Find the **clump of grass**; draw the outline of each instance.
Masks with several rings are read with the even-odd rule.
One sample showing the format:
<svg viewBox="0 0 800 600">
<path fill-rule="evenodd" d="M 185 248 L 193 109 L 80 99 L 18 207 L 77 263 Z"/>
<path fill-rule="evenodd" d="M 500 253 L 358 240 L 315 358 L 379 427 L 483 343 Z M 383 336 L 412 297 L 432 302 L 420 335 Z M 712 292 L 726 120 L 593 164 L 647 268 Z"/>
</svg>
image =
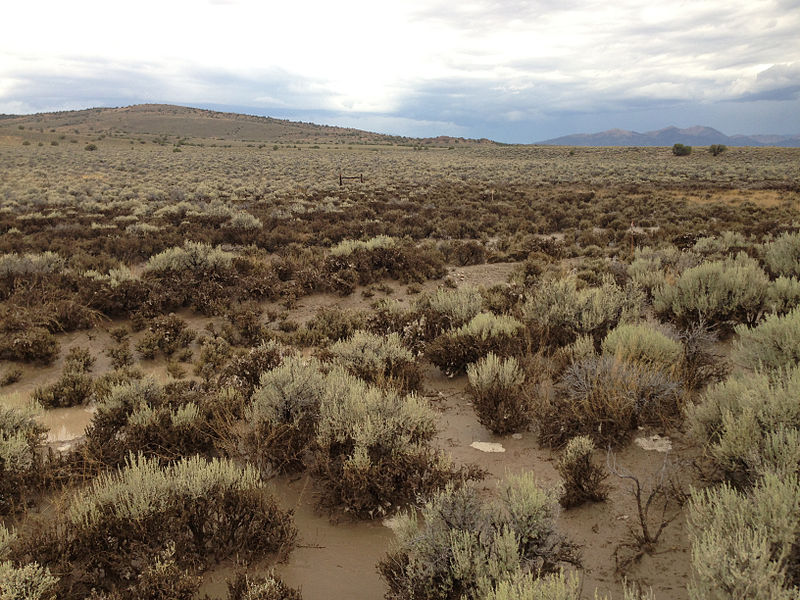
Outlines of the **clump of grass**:
<svg viewBox="0 0 800 600">
<path fill-rule="evenodd" d="M 46 429 L 35 419 L 41 410 L 37 405 L 21 408 L 13 408 L 0 405 L 0 515 L 12 513 L 25 506 L 27 494 L 39 484 L 42 476 L 41 450 L 44 443 Z M 4 541 L 0 538 L 0 547 Z"/>
<path fill-rule="evenodd" d="M 494 433 L 501 435 L 525 429 L 530 422 L 530 399 L 523 387 L 525 380 L 524 374 L 516 360 L 512 357 L 505 359 L 500 358 L 493 353 L 489 354 L 467 368 L 469 391 L 473 398 L 473 405 L 480 422 Z"/>
<path fill-rule="evenodd" d="M 94 357 L 89 353 L 88 349 L 76 347 L 70 350 L 66 357 L 62 373 L 58 381 L 50 385 L 37 388 L 32 395 L 33 400 L 47 408 L 69 407 L 84 404 L 90 400 L 94 390 L 94 386 L 92 378 L 88 373 L 91 369 L 95 361 Z"/>
<path fill-rule="evenodd" d="M 448 485 L 424 505 L 419 512 L 403 513 L 396 527 L 397 547 L 379 563 L 379 569 L 389 588 L 387 599 L 417 598 L 449 600 L 490 597 L 490 590 L 522 576 L 541 577 L 555 573 L 565 563 L 577 563 L 575 548 L 555 528 L 558 512 L 557 492 L 540 487 L 530 473 L 508 478 L 501 488 L 500 498 L 492 502 L 483 501 L 472 487 Z"/>
<path fill-rule="evenodd" d="M 261 378 L 259 386 L 252 395 L 252 402 L 245 408 L 243 429 L 239 433 L 244 450 L 249 460 L 262 467 L 268 464 L 280 471 L 291 471 L 302 470 L 305 465 L 305 455 L 314 438 L 319 418 L 319 407 L 326 390 L 326 380 L 316 359 L 308 361 L 295 357 L 287 357 L 281 365 L 265 373 Z"/>
<path fill-rule="evenodd" d="M 356 331 L 353 335 L 332 345 L 329 349 L 329 354 L 333 361 L 342 366 L 352 374 L 377 385 L 391 385 L 407 391 L 415 389 L 419 386 L 421 375 L 412 353 L 402 345 L 400 336 L 396 333 L 385 335 L 378 335 L 363 331 Z"/>
<path fill-rule="evenodd" d="M 188 328 L 186 322 L 175 314 L 153 318 L 144 337 L 136 345 L 136 349 L 144 359 L 153 359 L 159 351 L 169 357 L 179 350 L 187 348 L 196 336 L 196 332 Z"/>
<path fill-rule="evenodd" d="M 637 362 L 669 372 L 677 370 L 683 354 L 681 344 L 658 331 L 644 324 L 621 324 L 614 328 L 604 339 L 601 346 L 603 353 L 617 357 L 624 361 Z"/>
<path fill-rule="evenodd" d="M 589 436 L 576 436 L 569 441 L 562 452 L 556 467 L 563 480 L 563 490 L 559 501 L 563 507 L 568 508 L 578 506 L 588 501 L 597 502 L 604 501 L 607 496 L 607 486 L 603 483 L 607 476 L 605 469 L 601 466 L 597 466 L 591 459 L 596 447 Z"/>
<path fill-rule="evenodd" d="M 757 366 L 771 372 L 777 372 L 794 367 L 800 363 L 800 306 L 784 316 L 769 315 L 758 325 L 752 328 L 742 325 L 735 327 L 738 338 L 734 354 L 734 361 L 746 367 Z"/>
<path fill-rule="evenodd" d="M 638 317 L 643 299 L 642 293 L 635 286 L 621 287 L 609 276 L 604 276 L 599 287 L 579 287 L 577 276 L 570 275 L 562 278 L 550 278 L 542 280 L 534 289 L 523 307 L 523 319 L 530 329 L 534 343 L 547 348 L 557 348 L 571 343 L 581 336 L 588 335 L 598 344 L 616 324 Z"/>
<path fill-rule="evenodd" d="M 287 553 L 292 546 L 296 533 L 291 516 L 280 509 L 268 493 L 257 471 L 251 467 L 240 467 L 227 460 L 188 458 L 164 467 L 157 460 L 132 455 L 120 471 L 101 475 L 86 488 L 75 492 L 67 501 L 66 509 L 42 535 L 28 538 L 18 552 L 28 552 L 42 564 L 49 564 L 65 575 L 59 585 L 59 591 L 67 598 L 77 598 L 95 588 L 99 591 L 112 591 L 143 572 L 153 556 L 173 546 L 176 563 L 181 568 L 201 568 L 235 554 L 241 559 L 257 559 L 269 553 Z"/>
<path fill-rule="evenodd" d="M 498 356 L 507 357 L 518 354 L 522 351 L 524 329 L 523 324 L 511 316 L 499 316 L 484 312 L 477 315 L 468 322 L 457 329 L 453 329 L 437 337 L 428 347 L 426 353 L 428 359 L 446 374 L 451 376 L 465 372 L 468 365 L 477 361 L 491 352 Z"/>
<path fill-rule="evenodd" d="M 662 425 L 674 420 L 682 410 L 683 390 L 679 382 L 663 372 L 640 364 L 623 361 L 610 356 L 596 356 L 569 365 L 564 371 L 552 395 L 542 395 L 534 399 L 533 416 L 540 426 L 540 440 L 548 445 L 560 446 L 576 435 L 586 435 L 600 445 L 615 444 L 626 439 L 638 426 L 650 423 Z"/>
</svg>

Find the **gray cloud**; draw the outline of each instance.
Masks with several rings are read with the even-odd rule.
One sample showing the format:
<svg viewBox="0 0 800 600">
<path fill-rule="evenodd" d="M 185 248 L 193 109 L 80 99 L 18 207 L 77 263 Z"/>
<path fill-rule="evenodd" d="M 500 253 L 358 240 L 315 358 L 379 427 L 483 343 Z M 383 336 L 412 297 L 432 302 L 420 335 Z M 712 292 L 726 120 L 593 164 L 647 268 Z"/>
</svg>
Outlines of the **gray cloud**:
<svg viewBox="0 0 800 600">
<path fill-rule="evenodd" d="M 748 102 L 760 100 L 783 101 L 788 101 L 800 99 L 800 62 L 795 63 L 775 65 L 758 74 L 753 85 L 753 89 L 733 99 L 740 102 Z"/>
<path fill-rule="evenodd" d="M 48 73 L 14 76 L 13 82 L 0 101 L 4 103 L 20 103 L 28 106 L 37 111 L 56 109 L 82 102 L 105 101 L 112 98 L 124 103 L 137 100 L 157 97 L 163 92 L 163 81 L 159 78 L 136 70 L 121 68 L 113 68 L 100 63 L 94 74 L 87 75 Z"/>
<path fill-rule="evenodd" d="M 119 105 L 143 102 L 211 102 L 247 105 L 253 107 L 291 107 L 320 108 L 325 106 L 331 94 L 321 83 L 312 79 L 300 77 L 278 69 L 265 70 L 250 77 L 245 77 L 230 72 L 189 66 L 176 72 L 165 71 L 156 65 L 124 65 L 98 59 L 74 59 L 76 67 L 73 73 L 62 74 L 45 69 L 26 73 L 16 72 L 9 78 L 12 82 L 0 99 L 0 106 L 5 104 L 30 107 L 28 112 L 54 110 L 69 106 Z"/>
<path fill-rule="evenodd" d="M 260 113 L 409 135 L 452 134 L 521 142 L 586 130 L 621 128 L 655 129 L 673 123 L 681 126 L 707 124 L 729 133 L 797 133 L 800 129 L 800 11 L 795 0 L 777 0 L 755 4 L 739 1 L 692 3 L 659 13 L 661 7 L 628 0 L 613 4 L 591 0 L 479 0 L 461 5 L 441 0 L 426 3 L 412 15 L 412 22 L 430 25 L 433 31 L 457 32 L 452 50 L 438 50 L 429 59 L 442 67 L 419 76 L 404 75 L 391 85 L 394 95 L 384 108 L 371 113 L 356 110 L 359 95 L 329 81 L 276 68 L 251 70 L 245 74 L 222 68 L 204 68 L 187 60 L 181 64 L 117 62 L 88 57 L 62 58 L 58 70 L 14 55 L 16 69 L 0 69 L 0 112 L 28 112 L 101 105 L 121 105 L 147 101 L 244 107 Z M 225 12 L 239 10 L 237 0 L 206 0 Z M 555 36 L 552 23 L 575 23 Z M 592 15 L 606 15 L 593 23 Z"/>
<path fill-rule="evenodd" d="M 317 82 L 277 71 L 249 79 L 229 73 L 194 69 L 168 81 L 161 74 L 147 74 L 131 69 L 104 65 L 101 76 L 32 76 L 19 80 L 9 94 L 0 99 L 0 112 L 29 112 L 98 106 L 117 106 L 142 102 L 171 102 L 349 127 L 409 136 L 458 135 L 468 137 L 487 137 L 501 141 L 526 143 L 579 131 L 596 131 L 616 127 L 641 130 L 657 129 L 670 124 L 685 126 L 708 124 L 726 133 L 796 133 L 800 128 L 796 115 L 800 113 L 799 86 L 792 87 L 795 69 L 774 68 L 754 80 L 758 87 L 741 95 L 709 102 L 699 102 L 678 96 L 647 96 L 626 91 L 626 85 L 609 85 L 602 91 L 592 88 L 592 82 L 576 78 L 568 83 L 533 81 L 527 87 L 511 90 L 491 79 L 450 79 L 434 81 L 409 89 L 393 111 L 381 113 L 346 112 L 327 109 L 331 93 Z M 660 79 L 655 75 L 637 82 L 642 86 Z M 14 105 L 15 110 L 2 109 Z"/>
</svg>

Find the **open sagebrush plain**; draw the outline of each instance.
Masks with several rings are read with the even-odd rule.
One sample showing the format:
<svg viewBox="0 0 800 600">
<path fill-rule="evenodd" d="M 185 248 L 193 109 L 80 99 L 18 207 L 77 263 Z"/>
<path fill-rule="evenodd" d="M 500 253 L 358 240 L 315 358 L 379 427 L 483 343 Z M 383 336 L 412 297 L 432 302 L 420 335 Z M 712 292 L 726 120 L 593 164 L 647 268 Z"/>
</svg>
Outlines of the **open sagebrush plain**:
<svg viewBox="0 0 800 600">
<path fill-rule="evenodd" d="M 410 139 L 165 105 L 0 118 L 0 595 L 16 598 L 442 599 L 581 598 L 795 598 L 800 577 L 800 149 L 730 148 L 715 157 L 704 147 L 679 157 L 668 148 L 586 148 L 510 146 L 451 138 Z"/>
</svg>

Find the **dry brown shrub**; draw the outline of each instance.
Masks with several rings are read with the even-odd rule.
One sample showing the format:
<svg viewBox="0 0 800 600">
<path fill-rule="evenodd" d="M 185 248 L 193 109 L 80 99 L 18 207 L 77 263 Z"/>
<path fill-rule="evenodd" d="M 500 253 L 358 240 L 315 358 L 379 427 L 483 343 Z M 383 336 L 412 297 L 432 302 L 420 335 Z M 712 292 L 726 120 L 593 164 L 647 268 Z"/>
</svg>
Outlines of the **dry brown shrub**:
<svg viewBox="0 0 800 600">
<path fill-rule="evenodd" d="M 583 359 L 567 367 L 552 393 L 539 393 L 534 396 L 533 419 L 538 426 L 541 442 L 553 446 L 561 446 L 574 436 L 585 435 L 600 445 L 616 444 L 626 440 L 638 426 L 650 423 L 662 425 L 674 422 L 679 416 L 683 406 L 684 394 L 681 384 L 664 373 L 652 368 L 606 356 Z"/>
<path fill-rule="evenodd" d="M 465 372 L 468 365 L 491 353 L 501 357 L 520 355 L 525 344 L 524 329 L 521 323 L 512 317 L 498 316 L 491 313 L 480 313 L 460 328 L 451 330 L 437 337 L 426 349 L 426 357 L 443 372 L 450 376 Z"/>
</svg>

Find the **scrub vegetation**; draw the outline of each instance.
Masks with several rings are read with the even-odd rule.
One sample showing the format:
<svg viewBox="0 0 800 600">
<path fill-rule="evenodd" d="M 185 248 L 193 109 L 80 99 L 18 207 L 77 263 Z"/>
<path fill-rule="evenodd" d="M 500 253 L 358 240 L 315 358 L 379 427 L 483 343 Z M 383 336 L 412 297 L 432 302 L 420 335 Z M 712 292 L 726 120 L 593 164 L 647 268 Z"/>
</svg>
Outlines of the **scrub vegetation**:
<svg viewBox="0 0 800 600">
<path fill-rule="evenodd" d="M 356 579 L 380 578 L 384 597 L 456 600 L 589 597 L 648 598 L 651 583 L 658 598 L 795 598 L 800 584 L 800 505 L 800 153 L 797 149 L 747 148 L 673 153 L 672 148 L 575 148 L 511 146 L 449 138 L 418 140 L 172 107 L 143 107 L 0 118 L 0 386 L 0 598 L 203 598 L 217 573 L 231 575 L 210 597 L 300 600 L 307 589 L 292 570 L 295 553 L 328 550 L 301 527 L 300 509 L 310 496 L 330 527 L 346 532 L 383 518 L 395 537 Z M 615 549 L 633 546 L 622 530 L 627 518 L 653 530 L 613 577 Z M 637 497 L 605 471 L 612 452 L 625 463 Z M 81 416 L 85 427 L 67 436 L 57 428 L 62 415 Z M 488 442 L 503 454 L 480 453 L 472 442 Z M 653 482 L 643 476 L 665 464 Z M 664 576 L 665 559 L 679 566 Z"/>
</svg>

